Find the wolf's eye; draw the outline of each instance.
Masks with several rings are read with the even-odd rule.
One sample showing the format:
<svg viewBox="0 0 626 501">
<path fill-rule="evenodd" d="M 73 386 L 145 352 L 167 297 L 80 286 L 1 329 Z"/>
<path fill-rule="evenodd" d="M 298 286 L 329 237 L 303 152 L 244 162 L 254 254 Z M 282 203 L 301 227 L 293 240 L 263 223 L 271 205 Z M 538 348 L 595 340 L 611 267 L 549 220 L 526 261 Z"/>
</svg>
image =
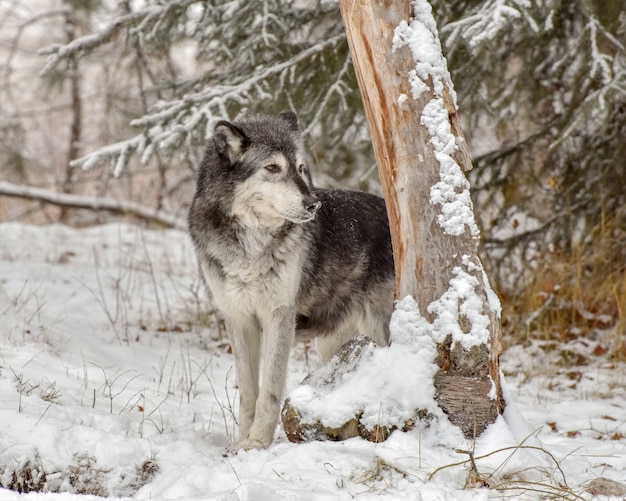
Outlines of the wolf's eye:
<svg viewBox="0 0 626 501">
<path fill-rule="evenodd" d="M 304 174 L 305 170 L 305 168 L 304 164 L 299 164 L 297 170 L 300 175 Z"/>
<path fill-rule="evenodd" d="M 278 165 L 274 164 L 269 164 L 265 166 L 265 168 L 266 170 L 271 173 L 279 173 L 281 169 L 280 168 Z"/>
</svg>

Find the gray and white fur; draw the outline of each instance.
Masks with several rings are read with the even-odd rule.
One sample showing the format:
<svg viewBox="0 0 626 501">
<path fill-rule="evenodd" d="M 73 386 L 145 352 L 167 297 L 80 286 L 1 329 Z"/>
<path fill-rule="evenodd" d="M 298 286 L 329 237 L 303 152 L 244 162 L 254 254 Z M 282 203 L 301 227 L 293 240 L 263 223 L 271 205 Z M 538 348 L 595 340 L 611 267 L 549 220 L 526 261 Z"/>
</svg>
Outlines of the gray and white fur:
<svg viewBox="0 0 626 501">
<path fill-rule="evenodd" d="M 239 437 L 231 450 L 266 447 L 272 442 L 278 418 L 290 351 L 296 334 L 316 337 L 316 348 L 322 361 L 326 361 L 357 333 L 367 335 L 380 345 L 387 345 L 395 282 L 393 257 L 384 199 L 362 192 L 313 188 L 307 167 L 296 115 L 289 111 L 276 116 L 259 115 L 231 122 L 221 121 L 215 125 L 212 143 L 208 147 L 199 171 L 196 191 L 188 218 L 189 231 L 196 250 L 201 273 L 214 300 L 224 317 L 234 356 L 240 394 Z"/>
</svg>

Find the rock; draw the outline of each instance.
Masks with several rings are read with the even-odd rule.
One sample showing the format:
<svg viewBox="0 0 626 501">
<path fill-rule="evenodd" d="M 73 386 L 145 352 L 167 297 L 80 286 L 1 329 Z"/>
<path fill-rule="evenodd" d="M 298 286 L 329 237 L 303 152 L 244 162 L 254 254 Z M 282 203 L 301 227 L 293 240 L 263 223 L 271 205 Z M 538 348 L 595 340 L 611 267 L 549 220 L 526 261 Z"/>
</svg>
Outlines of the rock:
<svg viewBox="0 0 626 501">
<path fill-rule="evenodd" d="M 595 496 L 626 496 L 626 485 L 603 477 L 599 477 L 586 484 L 585 491 Z"/>
<path fill-rule="evenodd" d="M 281 413 L 281 420 L 286 434 L 289 441 L 297 443 L 316 440 L 340 441 L 359 436 L 373 442 L 381 442 L 387 439 L 397 427 L 388 427 L 375 424 L 371 430 L 360 421 L 363 413 L 361 409 L 354 409 L 354 417 L 338 427 L 334 428 L 326 426 L 318 420 L 311 422 L 304 421 L 301 414 L 292 404 L 291 400 L 287 397 Z M 358 365 L 369 358 L 377 347 L 372 340 L 364 336 L 358 336 L 344 345 L 338 353 L 326 364 L 310 374 L 305 378 L 302 384 L 317 388 L 333 389 L 343 380 L 345 375 L 355 370 Z M 429 420 L 429 415 L 424 411 L 416 410 L 412 418 L 405 423 L 401 430 L 406 431 L 413 429 L 418 421 Z"/>
<path fill-rule="evenodd" d="M 281 418 L 286 435 L 289 440 L 297 443 L 305 441 L 322 440 L 338 441 L 359 436 L 359 423 L 360 413 L 355 413 L 355 417 L 338 428 L 332 428 L 326 427 L 318 421 L 311 423 L 303 422 L 299 412 L 293 407 L 289 398 L 287 398 L 282 409 Z M 333 388 L 343 375 L 354 369 L 362 358 L 371 352 L 375 346 L 374 342 L 369 338 L 364 336 L 358 336 L 346 343 L 326 364 L 310 374 L 305 378 L 302 384 L 318 388 L 326 387 Z"/>
</svg>

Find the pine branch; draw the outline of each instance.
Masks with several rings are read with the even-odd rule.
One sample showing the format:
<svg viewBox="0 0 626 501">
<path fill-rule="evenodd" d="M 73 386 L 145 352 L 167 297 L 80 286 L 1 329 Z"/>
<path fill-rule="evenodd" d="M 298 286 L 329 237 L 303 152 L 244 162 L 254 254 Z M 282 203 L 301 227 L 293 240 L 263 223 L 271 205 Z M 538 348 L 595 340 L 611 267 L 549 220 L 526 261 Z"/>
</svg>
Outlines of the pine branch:
<svg viewBox="0 0 626 501">
<path fill-rule="evenodd" d="M 181 112 L 191 109 L 196 110 L 186 122 L 194 125 L 199 116 L 203 115 L 206 109 L 228 99 L 234 99 L 249 92 L 257 86 L 263 84 L 266 80 L 295 66 L 322 52 L 327 48 L 345 40 L 345 34 L 340 34 L 313 46 L 309 47 L 287 60 L 265 68 L 240 82 L 233 85 L 223 85 L 213 86 L 199 92 L 188 94 L 178 101 L 164 103 L 163 109 L 153 114 L 132 121 L 131 126 L 142 127 L 158 125 L 166 121 L 179 118 Z M 193 109 L 196 106 L 201 106 L 197 110 Z"/>
<path fill-rule="evenodd" d="M 178 0 L 159 6 L 152 6 L 117 18 L 105 28 L 97 33 L 80 37 L 65 45 L 54 44 L 40 50 L 39 54 L 49 56 L 44 68 L 40 71 L 40 76 L 45 75 L 55 69 L 60 62 L 72 57 L 92 50 L 101 45 L 105 44 L 120 32 L 149 21 L 156 22 L 161 18 L 169 15 L 172 11 L 186 8 L 190 5 L 199 1 L 197 0 Z"/>
<path fill-rule="evenodd" d="M 142 163 L 147 163 L 157 147 L 167 149 L 182 143 L 191 135 L 197 135 L 218 115 L 224 116 L 226 103 L 235 101 L 240 103 L 250 100 L 253 93 L 263 94 L 263 86 L 268 79 L 287 71 L 345 40 L 345 34 L 342 33 L 313 46 L 305 49 L 287 60 L 268 67 L 237 83 L 230 85 L 213 85 L 202 91 L 188 94 L 180 99 L 164 103 L 153 113 L 132 121 L 130 126 L 144 128 L 143 132 L 130 139 L 106 146 L 73 161 L 72 166 L 89 169 L 108 159 L 115 159 L 114 175 L 119 176 L 126 165 L 132 153 L 140 153 Z M 273 97 L 268 94 L 267 98 Z"/>
<path fill-rule="evenodd" d="M 123 215 L 129 215 L 144 221 L 156 223 L 172 228 L 183 230 L 187 227 L 182 220 L 169 213 L 159 210 L 155 210 L 132 201 L 126 200 L 119 200 L 54 192 L 29 186 L 0 181 L 0 196 L 14 197 L 37 201 L 62 207 L 80 209 L 88 209 L 94 211 L 103 211 Z"/>
<path fill-rule="evenodd" d="M 519 21 L 524 21 L 533 32 L 539 32 L 540 28 L 530 13 L 533 4 L 523 4 L 519 2 L 507 0 L 490 0 L 481 4 L 473 14 L 447 24 L 440 29 L 441 33 L 448 39 L 448 45 L 458 38 L 466 39 L 471 48 L 475 49 L 490 41 L 498 38 L 499 34 L 510 30 L 515 26 L 519 27 L 524 24 Z"/>
</svg>

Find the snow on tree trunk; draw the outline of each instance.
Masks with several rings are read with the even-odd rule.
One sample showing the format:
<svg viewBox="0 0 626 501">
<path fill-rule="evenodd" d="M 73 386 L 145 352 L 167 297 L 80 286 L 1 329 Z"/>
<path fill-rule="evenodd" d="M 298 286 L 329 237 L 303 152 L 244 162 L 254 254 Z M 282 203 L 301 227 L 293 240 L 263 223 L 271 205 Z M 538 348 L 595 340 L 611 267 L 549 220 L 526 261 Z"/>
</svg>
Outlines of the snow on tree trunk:
<svg viewBox="0 0 626 501">
<path fill-rule="evenodd" d="M 342 438 L 346 429 L 377 440 L 395 429 L 409 429 L 417 418 L 440 416 L 441 409 L 468 439 L 479 435 L 504 409 L 499 377 L 500 332 L 500 304 L 489 284 L 477 254 L 478 236 L 465 172 L 472 166 L 458 123 L 456 99 L 428 1 L 339 0 L 374 147 L 388 211 L 395 260 L 397 305 L 391 324 L 391 346 L 376 356 L 372 347 L 360 348 L 346 375 L 345 360 L 351 360 L 345 351 L 329 363 L 334 369 L 323 368 L 291 394 L 282 415 L 289 439 Z M 425 383 L 424 376 L 431 375 L 431 382 Z M 378 421 L 373 414 L 378 405 Z"/>
<path fill-rule="evenodd" d="M 413 1 L 413 19 L 407 22 L 411 14 L 409 2 L 369 2 L 367 7 L 353 9 L 350 1 L 340 2 L 372 136 L 390 218 L 397 277 L 397 297 L 414 296 L 421 312 L 433 326 L 433 335 L 437 343 L 439 371 L 435 377 L 438 403 L 467 437 L 479 433 L 502 412 L 504 404 L 501 396 L 498 359 L 501 351 L 500 310 L 499 301 L 491 289 L 477 254 L 478 232 L 474 219 L 468 184 L 463 172 L 471 169 L 471 161 L 458 123 L 456 99 L 430 6 L 426 0 Z M 370 47 L 386 48 L 373 52 Z"/>
</svg>

